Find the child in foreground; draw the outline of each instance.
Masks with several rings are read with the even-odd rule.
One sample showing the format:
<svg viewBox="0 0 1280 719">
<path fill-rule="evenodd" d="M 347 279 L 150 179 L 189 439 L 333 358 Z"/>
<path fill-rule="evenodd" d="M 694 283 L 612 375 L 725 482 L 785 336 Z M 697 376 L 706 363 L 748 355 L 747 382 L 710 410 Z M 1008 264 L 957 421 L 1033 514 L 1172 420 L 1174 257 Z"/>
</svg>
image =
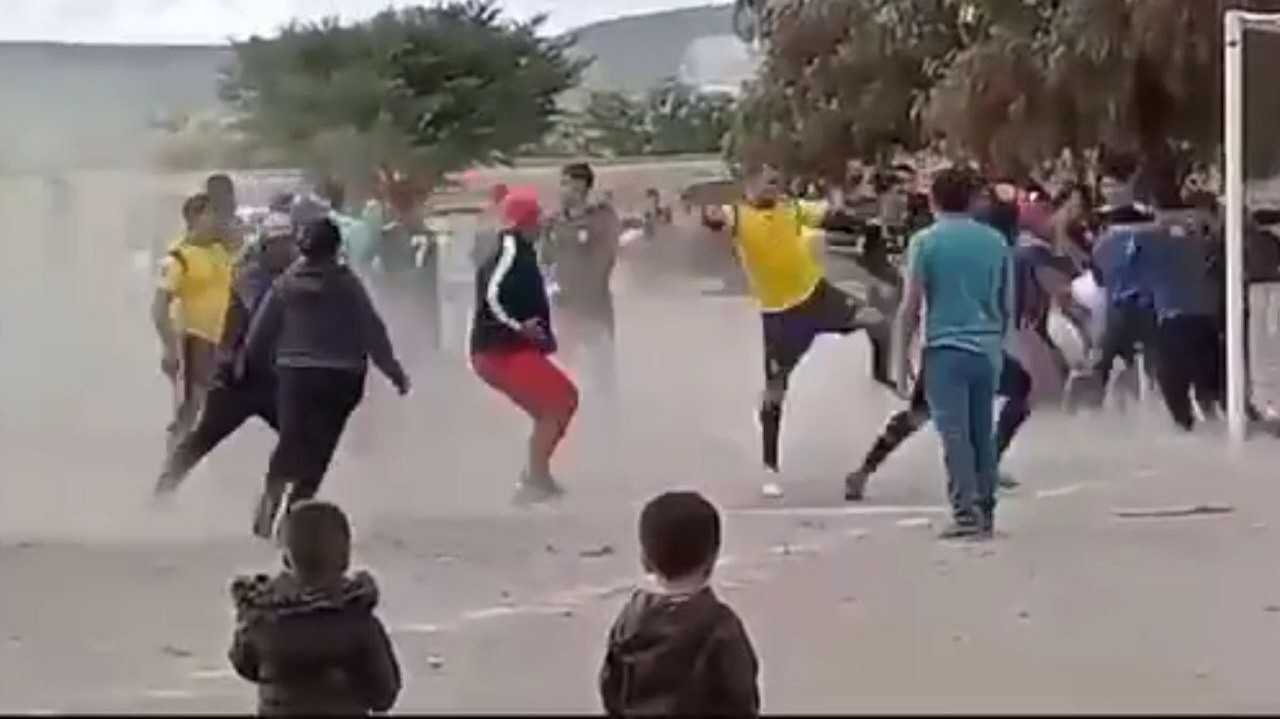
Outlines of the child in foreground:
<svg viewBox="0 0 1280 719">
<path fill-rule="evenodd" d="M 259 685 L 259 716 L 350 716 L 390 710 L 401 688 L 401 674 L 395 654 L 382 622 L 374 615 L 379 593 L 371 575 L 362 571 L 348 575 L 351 547 L 351 530 L 344 512 L 332 503 L 308 500 L 291 507 L 284 520 L 285 570 L 273 576 L 264 574 L 236 577 L 231 589 L 236 611 L 236 627 L 229 658 L 238 675 Z"/>
<path fill-rule="evenodd" d="M 702 716 L 755 716 L 759 715 L 758 661 L 743 624 L 732 609 L 720 601 L 709 584 L 720 546 L 720 519 L 716 508 L 696 492 L 667 492 L 650 501 L 641 513 L 639 530 L 645 570 L 653 574 L 657 587 L 637 590 L 614 623 L 608 638 L 608 648 L 600 678 L 600 691 L 604 709 L 610 717 L 677 715 Z"/>
</svg>

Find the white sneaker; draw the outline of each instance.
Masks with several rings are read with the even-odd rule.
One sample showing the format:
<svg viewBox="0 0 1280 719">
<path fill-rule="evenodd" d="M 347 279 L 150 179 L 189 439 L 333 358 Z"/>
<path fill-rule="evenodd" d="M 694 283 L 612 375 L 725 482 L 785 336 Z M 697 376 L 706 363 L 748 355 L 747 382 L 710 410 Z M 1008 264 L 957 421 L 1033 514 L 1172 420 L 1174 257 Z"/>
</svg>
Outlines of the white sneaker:
<svg viewBox="0 0 1280 719">
<path fill-rule="evenodd" d="M 769 499 L 779 499 L 784 497 L 785 493 L 781 485 L 775 482 L 768 482 L 763 485 L 762 490 L 763 497 Z"/>
</svg>

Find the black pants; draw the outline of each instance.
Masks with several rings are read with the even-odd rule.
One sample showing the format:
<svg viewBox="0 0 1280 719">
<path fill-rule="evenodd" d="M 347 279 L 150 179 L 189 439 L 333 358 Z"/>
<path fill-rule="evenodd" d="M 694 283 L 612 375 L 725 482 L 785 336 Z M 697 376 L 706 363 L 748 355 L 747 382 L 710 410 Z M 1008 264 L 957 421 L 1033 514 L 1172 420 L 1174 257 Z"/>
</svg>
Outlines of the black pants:
<svg viewBox="0 0 1280 719">
<path fill-rule="evenodd" d="M 1002 457 L 1016 435 L 1031 413 L 1030 400 L 1033 386 L 1030 374 L 1011 356 L 1005 354 L 998 392 L 1005 400 L 996 422 L 996 441 L 998 457 Z M 929 421 L 930 415 L 925 393 L 924 376 L 922 371 L 915 383 L 907 408 L 896 413 L 891 417 L 863 460 L 861 471 L 869 474 L 875 472 L 896 449 Z"/>
<path fill-rule="evenodd" d="M 1140 350 L 1144 362 L 1158 361 L 1157 353 L 1152 351 L 1155 340 L 1155 321 L 1153 311 L 1145 306 L 1134 303 L 1111 304 L 1107 309 L 1105 325 L 1099 344 L 1099 355 L 1091 370 L 1091 378 L 1088 384 L 1089 396 L 1085 399 L 1088 404 L 1099 407 L 1105 402 L 1107 388 L 1115 361 L 1119 359 L 1132 367 L 1137 360 Z M 1136 392 L 1136 385 L 1129 392 Z"/>
<path fill-rule="evenodd" d="M 1160 320 L 1156 330 L 1157 366 L 1157 378 L 1166 407 L 1176 424 L 1183 429 L 1192 429 L 1195 420 L 1192 405 L 1192 393 L 1202 413 L 1208 418 L 1217 416 L 1223 397 L 1221 382 L 1221 345 L 1216 320 L 1211 316 L 1183 315 Z"/>
<path fill-rule="evenodd" d="M 195 427 L 179 440 L 167 457 L 163 475 L 173 482 L 180 482 L 199 462 L 252 417 L 258 417 L 273 429 L 278 429 L 276 404 L 277 400 L 275 382 L 271 381 L 247 381 L 231 386 L 217 386 L 207 394 L 204 408 Z"/>
<path fill-rule="evenodd" d="M 314 497 L 326 473 L 349 418 L 363 397 L 365 381 L 364 371 L 311 368 L 279 368 L 277 406 L 279 425 L 279 438 L 269 463 L 268 482 L 291 482 L 290 503 Z"/>
<path fill-rule="evenodd" d="M 826 334 L 846 335 L 865 328 L 871 343 L 871 375 L 874 380 L 890 388 L 894 387 L 890 370 L 891 355 L 890 350 L 891 328 L 888 320 L 867 327 L 858 321 L 858 313 L 865 305 L 823 279 L 805 301 L 787 310 L 763 313 L 762 320 L 766 389 L 759 412 L 762 434 L 762 461 L 767 468 L 776 471 L 779 466 L 779 445 L 783 403 L 791 375 L 819 336 Z"/>
</svg>

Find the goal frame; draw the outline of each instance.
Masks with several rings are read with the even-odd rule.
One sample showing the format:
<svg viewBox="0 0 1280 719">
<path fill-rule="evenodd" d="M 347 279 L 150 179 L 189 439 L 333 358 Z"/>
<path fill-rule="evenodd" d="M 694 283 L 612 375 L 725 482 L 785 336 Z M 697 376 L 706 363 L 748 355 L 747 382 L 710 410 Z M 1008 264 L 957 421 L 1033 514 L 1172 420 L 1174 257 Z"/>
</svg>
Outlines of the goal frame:
<svg viewBox="0 0 1280 719">
<path fill-rule="evenodd" d="M 1246 213 L 1244 101 L 1244 42 L 1249 31 L 1280 33 L 1280 14 L 1228 10 L 1223 17 L 1223 90 L 1224 108 L 1223 169 L 1225 225 L 1226 315 L 1226 404 L 1229 441 L 1237 447 L 1244 443 L 1247 432 L 1247 361 L 1245 339 L 1245 323 L 1244 244 Z"/>
</svg>

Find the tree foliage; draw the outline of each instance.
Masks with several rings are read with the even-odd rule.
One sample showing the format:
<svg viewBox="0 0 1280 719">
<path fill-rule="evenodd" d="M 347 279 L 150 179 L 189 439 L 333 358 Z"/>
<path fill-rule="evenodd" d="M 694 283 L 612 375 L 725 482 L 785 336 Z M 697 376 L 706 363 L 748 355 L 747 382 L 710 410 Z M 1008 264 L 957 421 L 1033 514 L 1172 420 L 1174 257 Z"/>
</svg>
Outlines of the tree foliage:
<svg viewBox="0 0 1280 719">
<path fill-rule="evenodd" d="M 624 155 L 716 153 L 721 150 L 722 143 L 734 120 L 735 102 L 730 94 L 719 92 L 704 92 L 669 79 L 638 98 L 616 91 L 591 92 L 584 109 L 574 118 L 576 130 L 584 135 L 581 144 L 585 151 L 595 154 Z"/>
<path fill-rule="evenodd" d="M 763 45 L 765 59 L 759 81 L 745 101 L 734 144 L 743 151 L 779 157 L 802 172 L 831 176 L 843 172 L 843 158 L 873 156 L 895 143 L 919 147 L 942 135 L 988 165 L 1011 171 L 1054 156 L 1061 150 L 1114 146 L 1140 151 L 1150 167 L 1168 171 L 1176 147 L 1202 158 L 1216 158 L 1221 136 L 1222 14 L 1227 7 L 1280 12 L 1280 0 L 739 0 L 737 29 L 747 31 Z M 1280 111 L 1280 100 L 1266 90 L 1262 69 L 1280 62 L 1280 45 L 1262 41 L 1250 51 L 1250 140 L 1268 145 L 1275 123 L 1259 121 Z"/>
<path fill-rule="evenodd" d="M 503 19 L 493 0 L 453 0 L 440 5 L 387 10 L 366 21 L 345 26 L 336 20 L 291 24 L 273 38 L 255 38 L 235 46 L 235 61 L 221 84 L 223 98 L 240 118 L 239 129 L 265 145 L 281 149 L 320 171 L 367 178 L 374 166 L 389 166 L 429 179 L 472 163 L 504 162 L 517 151 L 539 140 L 556 122 L 558 96 L 578 82 L 584 63 L 566 54 L 573 38 L 548 39 L 539 35 L 542 18 L 520 23 Z"/>
</svg>

